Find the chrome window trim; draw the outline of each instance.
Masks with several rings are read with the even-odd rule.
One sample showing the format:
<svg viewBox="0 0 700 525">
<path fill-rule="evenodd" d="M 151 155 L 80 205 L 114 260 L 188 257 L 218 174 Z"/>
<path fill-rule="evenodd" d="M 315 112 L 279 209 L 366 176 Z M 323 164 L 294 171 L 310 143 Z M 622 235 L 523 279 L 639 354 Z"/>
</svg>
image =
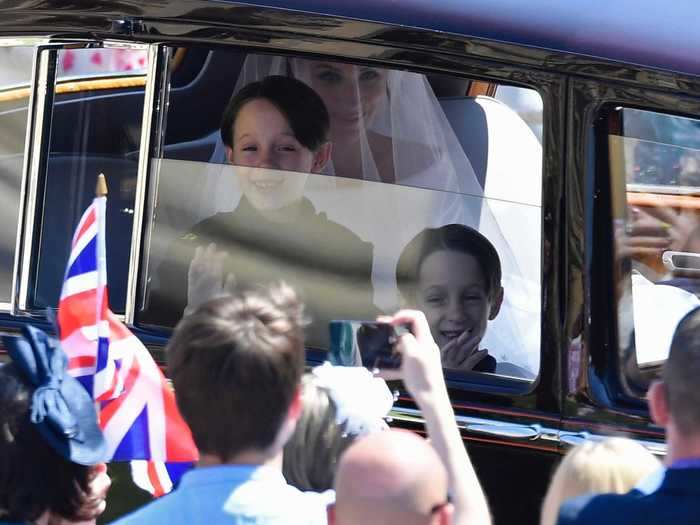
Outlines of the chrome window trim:
<svg viewBox="0 0 700 525">
<path fill-rule="evenodd" d="M 54 40 L 49 37 L 16 38 L 0 38 L 0 47 L 12 45 L 35 45 L 35 51 L 28 107 L 29 114 L 25 144 L 25 148 L 20 189 L 20 206 L 15 251 L 11 297 L 11 303 L 0 303 L 0 312 L 8 312 L 14 315 L 31 313 L 28 308 L 31 262 L 35 256 L 33 252 L 34 230 L 37 222 L 38 192 L 39 181 L 42 174 L 42 155 L 48 155 L 48 143 L 51 133 L 45 133 L 44 126 L 48 111 L 52 111 L 52 107 L 57 77 L 56 65 L 58 52 L 63 49 L 116 48 L 141 49 L 149 48 L 149 44 L 110 40 L 88 40 L 78 39 Z M 52 60 L 42 58 L 49 55 L 53 56 Z M 54 53 L 42 53 L 46 51 L 54 51 Z"/>
<path fill-rule="evenodd" d="M 167 102 L 167 84 L 169 48 L 158 44 L 148 46 L 148 72 L 146 78 L 145 96 L 143 111 L 134 211 L 125 308 L 125 319 L 127 324 L 133 324 L 135 317 L 140 271 L 142 239 L 144 239 L 143 226 L 146 219 L 150 230 L 151 216 L 153 212 L 153 191 L 149 197 L 148 208 L 146 202 L 150 167 L 151 137 L 159 137 L 158 148 L 162 140 L 163 124 L 162 120 Z M 157 124 L 156 129 L 152 129 L 155 117 L 157 117 Z M 148 209 L 150 218 L 145 219 L 144 214 Z M 158 185 L 156 180 L 153 184 Z M 153 114 L 158 111 L 158 115 Z"/>
<path fill-rule="evenodd" d="M 40 49 L 37 45 L 34 50 L 31 76 L 32 82 L 27 110 L 28 116 L 25 137 L 22 169 L 21 174 L 18 216 L 13 263 L 13 270 L 10 294 L 10 303 L 0 303 L 0 311 L 16 315 L 18 303 L 20 282 L 20 261 L 21 257 L 23 225 L 25 220 L 26 210 L 25 206 L 27 189 L 29 162 L 31 158 L 30 152 L 33 133 L 32 118 L 33 118 L 36 94 L 36 80 L 38 73 L 37 63 Z M 10 42 L 23 41 L 22 39 L 0 39 L 0 47 Z"/>
<path fill-rule="evenodd" d="M 576 432 L 562 431 L 552 427 L 545 427 L 538 423 L 528 424 L 469 416 L 456 415 L 455 419 L 460 430 L 466 434 L 481 437 L 488 436 L 496 439 L 517 442 L 537 442 L 542 445 L 549 445 L 557 448 L 562 452 L 566 452 L 569 448 L 587 441 L 600 441 L 611 436 L 583 431 Z M 403 407 L 394 407 L 390 414 L 389 419 L 423 425 L 425 421 L 421 414 L 420 410 Z M 667 450 L 666 443 L 643 439 L 632 438 L 654 455 L 663 458 L 666 454 Z"/>
<path fill-rule="evenodd" d="M 51 106 L 54 94 L 58 51 L 62 45 L 37 46 L 35 53 L 34 72 L 30 94 L 29 108 L 30 114 L 25 145 L 25 156 L 23 170 L 23 176 L 20 193 L 22 203 L 18 225 L 17 247 L 15 257 L 15 270 L 13 278 L 17 297 L 11 313 L 26 312 L 29 289 L 29 283 L 36 216 L 38 187 L 42 164 L 41 160 L 48 152 L 49 133 L 45 133 L 46 117 L 51 118 Z"/>
</svg>

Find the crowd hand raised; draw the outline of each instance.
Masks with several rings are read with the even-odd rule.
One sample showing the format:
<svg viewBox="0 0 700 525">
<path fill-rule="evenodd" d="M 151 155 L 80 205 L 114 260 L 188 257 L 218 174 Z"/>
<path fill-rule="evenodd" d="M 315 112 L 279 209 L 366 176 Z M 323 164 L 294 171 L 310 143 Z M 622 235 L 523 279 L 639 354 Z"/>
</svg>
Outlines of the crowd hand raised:
<svg viewBox="0 0 700 525">
<path fill-rule="evenodd" d="M 465 371 L 471 371 L 483 359 L 488 355 L 487 350 L 478 350 L 478 344 L 480 340 L 479 334 L 472 334 L 473 331 L 464 331 L 461 335 L 449 342 L 440 350 L 442 359 L 442 366 L 447 369 Z"/>
<path fill-rule="evenodd" d="M 626 223 L 618 223 L 615 232 L 618 258 L 628 257 L 637 258 L 645 256 L 660 256 L 665 250 L 682 251 L 688 251 L 688 241 L 695 230 L 700 227 L 700 217 L 695 209 L 682 209 L 678 212 L 673 208 L 665 206 L 640 208 L 632 206 L 629 211 L 629 217 Z"/>
<path fill-rule="evenodd" d="M 403 310 L 391 317 L 382 317 L 377 320 L 396 325 L 408 325 L 411 332 L 400 337 L 395 349 L 402 354 L 402 366 L 400 371 L 405 387 L 413 397 L 424 418 L 427 434 L 448 472 L 450 491 L 454 508 L 453 522 L 457 524 L 470 524 L 491 525 L 492 522 L 484 494 L 463 443 L 461 435 L 456 423 L 444 378 L 442 368 L 441 353 L 433 338 L 425 316 L 421 311 Z"/>
<path fill-rule="evenodd" d="M 206 301 L 229 294 L 233 291 L 235 284 L 235 278 L 233 274 L 225 274 L 225 263 L 227 256 L 226 252 L 218 250 L 216 244 L 212 243 L 205 248 L 200 246 L 196 248 L 194 257 L 189 266 L 188 275 L 187 307 L 185 309 L 185 315 L 189 314 Z"/>
<path fill-rule="evenodd" d="M 659 256 L 666 250 L 671 249 L 672 240 L 670 234 L 670 224 L 651 214 L 638 208 L 631 208 L 629 218 L 626 223 L 623 221 L 616 224 L 615 232 L 616 248 L 616 255 L 619 259 L 628 257 L 637 258 L 648 256 Z"/>
<path fill-rule="evenodd" d="M 402 356 L 402 364 L 399 374 L 406 388 L 416 401 L 420 405 L 426 402 L 432 402 L 437 394 L 447 393 L 443 375 L 440 351 L 431 334 L 430 329 L 424 314 L 420 311 L 408 310 L 401 310 L 393 316 L 378 318 L 382 322 L 389 322 L 395 326 L 402 325 L 409 325 L 410 333 L 403 334 L 397 342 L 396 349 Z"/>
<path fill-rule="evenodd" d="M 700 217 L 697 210 L 693 208 L 682 208 L 678 210 L 674 208 L 666 206 L 659 206 L 651 208 L 647 208 L 647 215 L 655 218 L 670 240 L 670 245 L 669 249 L 675 251 L 688 251 L 688 243 L 690 238 L 693 234 L 700 226 Z M 635 207 L 631 211 L 633 216 L 640 214 L 641 210 Z"/>
</svg>

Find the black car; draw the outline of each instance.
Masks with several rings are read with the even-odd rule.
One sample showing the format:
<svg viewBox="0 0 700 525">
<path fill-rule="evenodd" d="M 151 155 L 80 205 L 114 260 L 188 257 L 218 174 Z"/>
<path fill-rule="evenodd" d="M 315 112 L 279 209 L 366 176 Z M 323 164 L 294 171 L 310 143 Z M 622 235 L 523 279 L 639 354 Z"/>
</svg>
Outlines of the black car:
<svg viewBox="0 0 700 525">
<path fill-rule="evenodd" d="M 46 310 L 57 306 L 73 230 L 93 195 L 96 174 L 107 174 L 107 253 L 111 305 L 162 363 L 168 335 L 188 304 L 187 272 L 195 244 L 206 246 L 218 226 L 207 219 L 236 217 L 235 241 L 218 247 L 229 252 L 232 273 L 249 284 L 284 279 L 302 288 L 312 320 L 308 335 L 308 364 L 323 363 L 329 350 L 328 321 L 335 319 L 368 319 L 407 305 L 425 311 L 435 338 L 442 347 L 469 330 L 490 359 L 480 367 L 451 362 L 445 371 L 458 423 L 498 523 L 535 523 L 552 468 L 571 445 L 613 434 L 629 436 L 663 457 L 663 431 L 650 423 L 644 393 L 665 359 L 675 323 L 700 301 L 700 133 L 700 37 L 686 22 L 698 17 L 694 3 L 675 4 L 659 14 L 658 3 L 594 1 L 559 9 L 542 0 L 520 5 L 507 1 L 357 0 L 351 3 L 304 0 L 132 2 L 118 0 L 93 3 L 19 0 L 0 3 L 0 316 L 1 330 L 15 333 L 24 322 L 49 326 Z M 305 165 L 288 144 L 279 146 L 274 162 L 242 161 L 220 135 L 221 116 L 230 97 L 246 85 L 272 75 L 293 76 L 318 92 L 329 114 L 330 156 L 321 164 Z M 478 230 L 494 247 L 500 263 L 503 298 L 482 292 L 492 269 L 471 272 L 464 261 L 417 261 L 410 290 L 400 269 L 406 247 L 424 231 L 449 225 Z M 400 395 L 391 416 L 392 424 L 422 431 L 421 415 L 407 395 Z M 261 228 L 257 215 L 286 208 L 290 202 L 301 203 L 313 221 L 284 216 L 275 227 Z M 110 502 L 109 519 L 130 509 L 137 489 L 118 481 Z"/>
</svg>

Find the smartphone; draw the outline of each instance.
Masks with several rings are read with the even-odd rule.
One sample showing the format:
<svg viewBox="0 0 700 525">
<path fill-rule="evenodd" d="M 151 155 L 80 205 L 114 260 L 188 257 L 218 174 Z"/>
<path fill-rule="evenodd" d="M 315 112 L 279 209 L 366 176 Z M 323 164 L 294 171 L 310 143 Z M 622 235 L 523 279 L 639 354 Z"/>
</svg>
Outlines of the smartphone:
<svg viewBox="0 0 700 525">
<path fill-rule="evenodd" d="M 371 370 L 394 370 L 401 367 L 401 355 L 394 350 L 399 335 L 408 331 L 407 327 L 402 326 L 396 327 L 390 324 L 373 321 L 332 320 L 330 324 L 330 338 L 329 359 L 334 365 L 351 366 L 363 366 Z"/>
<path fill-rule="evenodd" d="M 662 261 L 665 267 L 670 271 L 681 271 L 689 274 L 700 275 L 700 254 L 689 252 L 665 251 L 662 255 Z"/>
</svg>

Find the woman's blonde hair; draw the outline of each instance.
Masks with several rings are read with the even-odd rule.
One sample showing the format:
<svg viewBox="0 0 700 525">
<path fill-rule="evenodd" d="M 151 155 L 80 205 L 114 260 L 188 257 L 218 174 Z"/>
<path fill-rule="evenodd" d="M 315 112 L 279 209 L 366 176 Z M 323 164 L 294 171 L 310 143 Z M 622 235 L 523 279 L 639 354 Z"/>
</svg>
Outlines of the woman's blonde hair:
<svg viewBox="0 0 700 525">
<path fill-rule="evenodd" d="M 660 467 L 661 463 L 645 448 L 637 442 L 626 438 L 612 437 L 596 442 L 588 441 L 572 449 L 564 458 L 554 473 L 542 506 L 540 525 L 552 525 L 556 523 L 561 504 L 569 498 L 590 493 L 625 493 L 632 489 L 639 481 Z"/>
<path fill-rule="evenodd" d="M 319 385 L 314 375 L 306 372 L 302 379 L 302 397 L 303 409 L 293 434 L 284 447 L 283 460 L 283 474 L 288 483 L 302 490 L 309 491 L 322 491 L 332 488 L 336 468 L 339 457 L 356 437 L 347 433 L 344 424 L 339 425 L 336 421 L 337 408 L 327 388 Z"/>
</svg>

